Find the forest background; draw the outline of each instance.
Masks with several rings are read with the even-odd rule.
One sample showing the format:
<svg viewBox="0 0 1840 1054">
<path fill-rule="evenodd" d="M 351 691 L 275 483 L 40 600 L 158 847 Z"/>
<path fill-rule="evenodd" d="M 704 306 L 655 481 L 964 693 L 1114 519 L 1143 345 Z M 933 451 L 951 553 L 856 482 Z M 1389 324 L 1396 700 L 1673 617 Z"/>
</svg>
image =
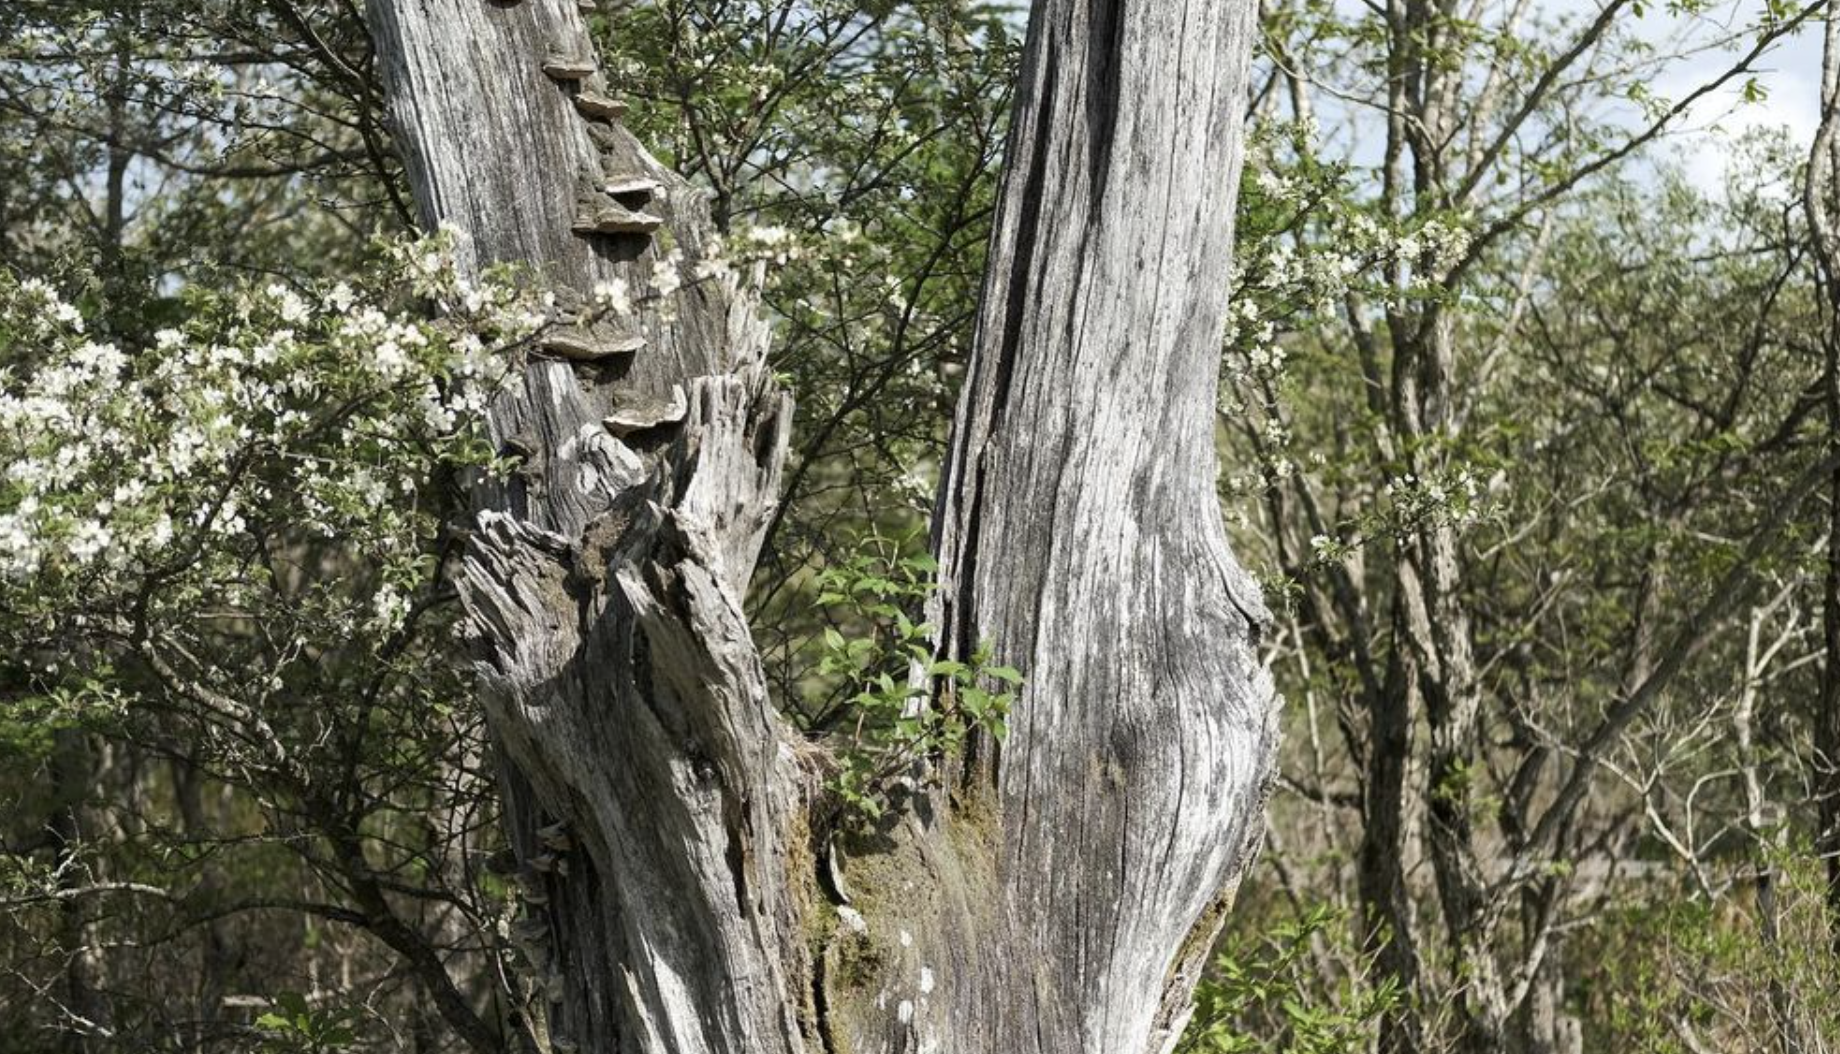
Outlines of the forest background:
<svg viewBox="0 0 1840 1054">
<path fill-rule="evenodd" d="M 1183 1050 L 1819 1051 L 1840 1048 L 1840 334 L 1836 324 L 1836 44 L 1827 3 L 1272 2 L 1262 5 L 1219 424 L 1221 510 L 1277 617 L 1264 646 L 1286 702 L 1282 775 L 1263 859 L 1242 893 Z M 418 239 L 361 10 L 346 0 L 27 2 L 0 11 L 0 1037 L 21 1051 L 522 1050 L 543 987 L 521 952 L 486 739 L 454 628 L 453 564 L 467 536 L 465 480 L 507 466 L 477 430 L 506 356 L 546 308 L 514 275 L 464 283 L 439 237 Z M 931 572 L 923 533 L 975 314 L 1024 12 L 952 2 L 667 0 L 596 9 L 589 21 L 638 137 L 706 193 L 732 265 L 760 285 L 773 325 L 772 364 L 798 401 L 792 458 L 749 599 L 776 700 L 819 748 L 849 742 L 912 638 Z M 611 288 L 609 304 L 663 298 L 673 290 Z M 876 809 L 845 767 L 835 792 Z"/>
</svg>

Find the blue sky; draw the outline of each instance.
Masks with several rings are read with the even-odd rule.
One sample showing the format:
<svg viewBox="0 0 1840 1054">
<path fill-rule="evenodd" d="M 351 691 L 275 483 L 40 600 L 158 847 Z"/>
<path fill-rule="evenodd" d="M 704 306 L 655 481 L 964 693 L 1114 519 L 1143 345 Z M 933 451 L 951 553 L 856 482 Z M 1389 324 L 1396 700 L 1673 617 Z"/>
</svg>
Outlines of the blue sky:
<svg viewBox="0 0 1840 1054">
<path fill-rule="evenodd" d="M 1675 145 L 1690 177 L 1703 189 L 1716 190 L 1724 184 L 1732 139 L 1748 130 L 1764 126 L 1785 127 L 1797 146 L 1805 150 L 1812 142 L 1818 124 L 1822 26 L 1814 22 L 1762 59 L 1758 80 L 1768 93 L 1762 103 L 1744 104 L 1739 97 L 1741 85 L 1735 81 L 1696 106 Z M 1659 86 L 1664 94 L 1684 94 L 1695 84 L 1718 75 L 1721 67 L 1715 56 L 1688 60 Z"/>
</svg>

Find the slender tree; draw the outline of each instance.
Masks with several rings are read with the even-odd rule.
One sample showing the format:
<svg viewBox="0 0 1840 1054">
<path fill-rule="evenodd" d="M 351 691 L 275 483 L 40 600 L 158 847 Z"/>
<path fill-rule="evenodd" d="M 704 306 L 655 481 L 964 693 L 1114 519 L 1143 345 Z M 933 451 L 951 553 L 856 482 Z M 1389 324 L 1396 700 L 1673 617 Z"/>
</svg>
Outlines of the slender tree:
<svg viewBox="0 0 1840 1054">
<path fill-rule="evenodd" d="M 1803 202 L 1809 222 L 1817 282 L 1827 317 L 1820 339 L 1825 361 L 1823 393 L 1830 443 L 1840 443 L 1840 237 L 1834 212 L 1840 176 L 1840 70 L 1840 22 L 1830 12 L 1826 16 L 1820 92 L 1820 121 L 1807 164 Z M 1816 851 L 1825 858 L 1833 947 L 1840 954 L 1840 472 L 1838 468 L 1829 481 L 1827 560 L 1823 597 L 1823 638 L 1824 664 L 1817 705 L 1813 787 L 1817 805 Z"/>
</svg>

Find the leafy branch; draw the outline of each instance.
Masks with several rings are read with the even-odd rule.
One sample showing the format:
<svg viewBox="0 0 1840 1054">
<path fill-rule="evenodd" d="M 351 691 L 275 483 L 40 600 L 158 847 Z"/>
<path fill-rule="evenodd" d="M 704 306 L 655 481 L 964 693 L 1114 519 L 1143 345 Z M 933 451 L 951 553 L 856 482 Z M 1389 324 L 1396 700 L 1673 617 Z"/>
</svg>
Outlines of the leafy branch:
<svg viewBox="0 0 1840 1054">
<path fill-rule="evenodd" d="M 818 603 L 832 610 L 833 621 L 851 629 L 850 634 L 834 626 L 824 629 L 816 672 L 839 683 L 846 709 L 839 724 L 848 729 L 836 737 L 837 769 L 828 787 L 848 810 L 873 820 L 885 813 L 893 781 L 920 761 L 957 755 L 972 734 L 982 732 L 1000 744 L 1007 734 L 1007 719 L 1024 679 L 1017 669 L 995 664 L 991 645 L 984 641 L 965 661 L 935 657 L 932 644 L 933 626 L 913 617 L 936 589 L 937 563 L 928 555 L 901 555 L 902 544 L 873 534 L 856 557 L 820 572 Z"/>
</svg>

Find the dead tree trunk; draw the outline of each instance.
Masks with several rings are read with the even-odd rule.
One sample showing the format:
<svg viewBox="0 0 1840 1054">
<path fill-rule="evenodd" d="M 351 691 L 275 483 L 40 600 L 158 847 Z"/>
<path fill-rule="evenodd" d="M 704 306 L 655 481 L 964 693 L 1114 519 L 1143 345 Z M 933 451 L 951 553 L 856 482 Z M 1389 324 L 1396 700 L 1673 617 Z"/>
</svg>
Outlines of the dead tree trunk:
<svg viewBox="0 0 1840 1054">
<path fill-rule="evenodd" d="M 966 759 L 937 759 L 883 830 L 836 840 L 820 829 L 807 748 L 771 707 L 740 602 L 775 495 L 790 409 L 763 366 L 766 336 L 750 294 L 703 266 L 709 228 L 697 193 L 649 158 L 624 130 L 593 67 L 575 0 L 372 0 L 371 13 L 396 125 L 423 220 L 457 227 L 472 265 L 508 260 L 534 266 L 569 306 L 609 277 L 645 290 L 660 267 L 680 268 L 683 286 L 596 333 L 538 352 L 490 416 L 494 439 L 525 460 L 509 485 L 483 487 L 463 588 L 531 918 L 519 925 L 557 1049 L 605 1052 L 891 1052 L 1136 1054 L 1167 1049 L 1179 1032 L 1192 984 L 1257 839 L 1274 742 L 1271 686 L 1256 657 L 1259 593 L 1229 553 L 1216 505 L 1212 416 L 1253 5 L 1243 0 L 1124 5 L 1116 0 L 1054 0 L 1035 6 L 978 345 L 953 441 L 940 514 L 942 655 L 959 656 L 986 640 L 1030 678 L 1004 747 L 979 741 Z M 672 405 L 685 409 L 650 428 L 602 425 L 614 411 Z"/>
<path fill-rule="evenodd" d="M 1034 6 L 976 344 L 951 444 L 936 534 L 942 572 L 942 650 L 962 660 L 983 640 L 1029 679 L 1006 744 L 973 774 L 995 788 L 993 918 L 1002 936 L 975 983 L 999 994 L 980 1013 L 975 992 L 960 992 L 945 1021 L 982 1020 L 991 1038 L 968 1049 L 1037 1052 L 1162 1050 L 1178 1036 L 1193 983 L 1259 835 L 1275 738 L 1271 685 L 1255 653 L 1265 614 L 1258 588 L 1229 552 L 1219 511 L 1213 423 L 1231 254 L 1245 76 L 1254 5 L 1228 0 L 1136 4 L 1115 0 L 1054 0 Z"/>
</svg>

